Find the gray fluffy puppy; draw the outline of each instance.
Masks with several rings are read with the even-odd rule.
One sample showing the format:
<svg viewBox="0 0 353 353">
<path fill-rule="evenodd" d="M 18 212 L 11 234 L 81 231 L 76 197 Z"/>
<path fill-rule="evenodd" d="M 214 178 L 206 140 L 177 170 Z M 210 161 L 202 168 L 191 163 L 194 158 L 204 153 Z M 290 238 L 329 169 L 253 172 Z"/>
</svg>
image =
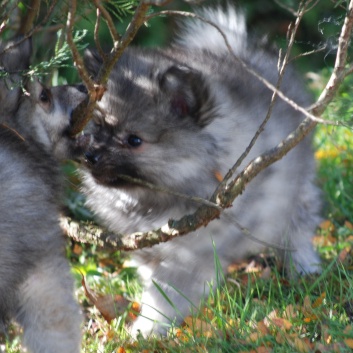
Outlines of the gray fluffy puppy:
<svg viewBox="0 0 353 353">
<path fill-rule="evenodd" d="M 116 65 L 111 75 L 95 121 L 87 130 L 87 135 L 92 135 L 92 142 L 86 152 L 83 171 L 83 183 L 88 205 L 105 225 L 113 231 L 123 233 L 145 231 L 165 225 L 171 217 L 175 219 L 195 210 L 198 204 L 126 181 L 121 175 L 137 178 L 187 195 L 209 198 L 219 183 L 217 175 L 226 173 L 249 144 L 268 110 L 272 92 L 250 74 L 230 54 L 220 33 L 207 23 L 190 19 L 185 21 L 174 45 L 164 50 L 129 48 Z M 133 253 L 132 257 L 145 284 L 141 315 L 132 326 L 132 331 L 147 334 L 153 331 L 164 332 L 165 323 L 188 314 L 192 303 L 196 305 L 208 291 L 206 282 L 215 280 L 213 240 L 223 270 L 235 259 L 265 250 L 263 243 L 251 240 L 234 225 L 234 219 L 249 230 L 254 237 L 269 244 L 283 247 L 279 254 L 289 270 L 309 273 L 318 270 L 319 258 L 312 246 L 311 239 L 319 222 L 320 196 L 314 184 L 315 166 L 310 139 L 306 139 L 282 160 L 263 171 L 247 186 L 245 191 L 222 217 L 191 235 Z M 202 10 L 201 15 L 217 24 L 224 32 L 235 54 L 270 82 L 277 83 L 277 58 L 248 39 L 244 17 L 229 6 L 225 11 L 219 8 Z M 275 146 L 298 126 L 303 116 L 278 98 L 269 122 L 242 166 L 258 155 Z M 289 67 L 281 89 L 299 104 L 306 106 L 309 100 L 295 72 Z M 97 55 L 88 53 L 87 64 L 93 75 L 98 72 L 101 62 Z M 167 302 L 153 283 L 158 283 L 178 311 Z M 178 291 L 182 292 L 187 300 Z"/>
<path fill-rule="evenodd" d="M 25 93 L 20 87 L 22 70 L 26 68 L 30 54 L 30 44 L 27 40 L 20 45 L 9 44 L 0 46 L 0 64 L 7 77 L 0 81 L 0 260 L 0 330 L 5 330 L 10 319 L 16 320 L 24 329 L 24 345 L 33 353 L 79 353 L 81 338 L 80 325 L 82 320 L 79 307 L 73 296 L 74 285 L 68 262 L 65 256 L 65 242 L 59 223 L 61 207 L 61 177 L 57 160 L 66 157 L 72 142 L 68 136 L 71 111 L 87 96 L 76 87 L 64 86 L 49 89 L 36 82 L 27 84 Z"/>
</svg>

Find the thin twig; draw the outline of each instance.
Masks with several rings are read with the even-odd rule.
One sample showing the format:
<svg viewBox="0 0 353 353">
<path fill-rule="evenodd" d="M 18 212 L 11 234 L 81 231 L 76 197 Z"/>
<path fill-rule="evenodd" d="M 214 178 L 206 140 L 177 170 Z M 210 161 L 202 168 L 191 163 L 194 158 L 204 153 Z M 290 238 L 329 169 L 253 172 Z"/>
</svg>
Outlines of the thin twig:
<svg viewBox="0 0 353 353">
<path fill-rule="evenodd" d="M 254 242 L 262 245 L 266 247 L 278 250 L 292 251 L 296 251 L 296 249 L 294 248 L 283 245 L 267 242 L 253 235 L 249 229 L 243 226 L 232 216 L 227 213 L 223 213 L 221 216 L 225 218 L 242 232 L 246 237 Z"/>
<path fill-rule="evenodd" d="M 115 47 L 115 43 L 118 43 L 120 40 L 120 36 L 118 32 L 116 31 L 114 22 L 111 17 L 107 10 L 101 4 L 100 0 L 94 0 L 94 3 L 96 7 L 99 11 L 99 14 L 101 14 L 106 22 L 111 36 L 113 40 Z"/>
<path fill-rule="evenodd" d="M 310 11 L 318 4 L 320 0 L 316 0 L 309 8 L 308 6 L 305 12 L 306 13 L 308 13 Z M 313 0 L 308 1 L 310 2 Z"/>
<path fill-rule="evenodd" d="M 94 29 L 94 39 L 97 50 L 99 54 L 103 59 L 105 55 L 100 44 L 99 38 L 98 36 L 100 27 L 101 13 L 100 9 L 98 7 L 96 10 L 96 15 L 97 17 Z"/>
<path fill-rule="evenodd" d="M 82 66 L 79 70 L 80 76 L 85 83 L 89 91 L 90 100 L 85 108 L 81 110 L 84 113 L 77 114 L 75 118 L 73 126 L 70 132 L 71 135 L 75 135 L 82 131 L 85 126 L 91 118 L 93 112 L 96 106 L 96 102 L 100 100 L 105 90 L 105 86 L 108 80 L 110 74 L 115 64 L 121 56 L 126 47 L 129 45 L 139 29 L 145 21 L 146 14 L 149 8 L 149 4 L 144 4 L 144 0 L 141 0 L 139 5 L 136 10 L 133 17 L 128 26 L 123 36 L 118 38 L 118 34 L 114 34 L 114 30 L 111 30 L 111 34 L 113 33 L 114 48 L 110 54 L 103 56 L 103 63 L 95 80 L 95 83 L 90 79 L 84 67 L 82 58 L 76 54 L 75 55 L 78 65 L 81 65 L 78 61 L 82 61 Z M 71 40 L 69 44 L 74 54 L 77 50 L 72 40 Z M 102 10 L 101 6 L 99 9 Z M 107 20 L 108 17 L 104 18 Z"/>
<path fill-rule="evenodd" d="M 104 88 L 97 86 L 92 80 L 85 67 L 83 59 L 78 50 L 74 42 L 72 34 L 75 21 L 76 7 L 76 0 L 71 0 L 67 18 L 67 41 L 72 53 L 74 63 L 78 71 L 80 76 L 84 83 L 89 93 L 89 99 L 88 103 L 85 101 L 80 104 L 76 109 L 73 117 L 74 125 L 70 132 L 73 135 L 75 135 L 81 131 L 88 121 L 87 115 L 90 117 L 94 109 L 96 102 L 101 97 L 100 92 L 104 92 Z"/>
<path fill-rule="evenodd" d="M 278 0 L 274 0 L 275 3 L 280 7 L 291 13 L 292 15 L 296 16 L 296 11 L 295 9 L 283 4 L 282 2 Z"/>
<path fill-rule="evenodd" d="M 289 59 L 290 55 L 295 39 L 297 31 L 305 10 L 305 5 L 301 3 L 295 23 L 291 33 L 287 47 L 286 53 L 283 59 L 282 64 L 279 69 L 279 77 L 276 84 L 276 89 L 273 93 L 269 107 L 268 111 L 264 120 L 261 124 L 244 152 L 225 176 L 223 181 L 219 184 L 218 190 L 220 190 L 225 187 L 225 186 L 244 160 L 247 157 L 264 128 L 271 116 L 277 97 L 277 93 L 279 90 L 283 80 L 284 75 Z"/>
<path fill-rule="evenodd" d="M 131 42 L 139 29 L 143 24 L 146 20 L 146 14 L 148 11 L 150 5 L 146 4 L 141 0 L 139 5 L 136 10 L 133 17 L 128 26 L 124 34 L 118 42 L 114 44 L 114 48 L 112 52 L 109 56 L 104 62 L 98 74 L 97 81 L 104 84 L 107 82 L 110 73 L 118 59 L 120 58 L 123 52 L 126 48 Z"/>
<path fill-rule="evenodd" d="M 90 92 L 94 90 L 94 82 L 92 81 L 85 68 L 83 60 L 74 42 L 73 37 L 73 28 L 75 23 L 76 7 L 76 0 L 70 0 L 70 7 L 68 11 L 66 28 L 67 26 L 67 41 L 72 53 L 74 63 L 78 71 L 81 78 L 84 82 L 87 88 Z"/>
<path fill-rule="evenodd" d="M 293 62 L 302 57 L 309 56 L 323 51 L 328 47 L 325 45 L 321 47 L 313 50 L 302 53 L 299 54 L 291 58 L 289 62 Z"/>
</svg>

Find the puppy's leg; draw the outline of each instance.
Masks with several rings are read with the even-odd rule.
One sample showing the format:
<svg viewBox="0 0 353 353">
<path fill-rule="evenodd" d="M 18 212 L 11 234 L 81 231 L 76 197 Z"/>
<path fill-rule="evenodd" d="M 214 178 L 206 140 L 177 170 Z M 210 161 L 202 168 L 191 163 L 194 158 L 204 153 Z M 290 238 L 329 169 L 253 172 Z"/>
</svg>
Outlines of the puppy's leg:
<svg viewBox="0 0 353 353">
<path fill-rule="evenodd" d="M 79 307 L 73 296 L 73 280 L 71 276 L 69 267 L 65 258 L 57 256 L 53 258 L 47 257 L 44 262 L 42 260 L 30 274 L 20 289 L 19 298 L 19 309 L 16 319 L 23 326 L 24 332 L 24 344 L 31 352 L 40 353 L 77 353 L 80 351 L 81 335 L 81 316 Z"/>
<path fill-rule="evenodd" d="M 130 329 L 130 333 L 135 337 L 140 331 L 145 337 L 153 332 L 165 334 L 169 328 L 171 323 L 179 324 L 184 318 L 199 307 L 200 300 L 208 295 L 210 288 L 209 282 L 215 283 L 216 273 L 214 262 L 213 246 L 211 240 L 203 237 L 204 241 L 201 245 L 198 237 L 192 238 L 179 238 L 174 241 L 160 245 L 155 248 L 143 250 L 134 254 L 134 259 L 138 267 L 138 271 L 145 285 L 144 291 L 141 300 L 142 308 L 139 316 Z"/>
<path fill-rule="evenodd" d="M 291 217 L 291 227 L 288 233 L 289 237 L 284 235 L 284 246 L 294 249 L 292 250 L 284 251 L 284 261 L 289 275 L 294 275 L 293 270 L 299 274 L 320 272 L 320 259 L 314 248 L 312 241 L 317 226 L 322 219 L 318 216 L 320 203 L 319 202 L 318 190 L 312 185 L 310 181 L 305 181 L 302 186 L 301 190 L 298 191 L 298 195 L 299 201 L 293 211 Z"/>
<path fill-rule="evenodd" d="M 309 229 L 302 225 L 302 228 L 300 225 L 295 227 L 297 230 L 291 232 L 291 240 L 284 245 L 294 250 L 289 250 L 284 252 L 284 262 L 289 276 L 293 277 L 297 274 L 305 274 L 316 273 L 320 272 L 320 263 L 321 261 L 318 255 L 314 249 L 312 242 L 313 232 L 313 228 Z"/>
</svg>

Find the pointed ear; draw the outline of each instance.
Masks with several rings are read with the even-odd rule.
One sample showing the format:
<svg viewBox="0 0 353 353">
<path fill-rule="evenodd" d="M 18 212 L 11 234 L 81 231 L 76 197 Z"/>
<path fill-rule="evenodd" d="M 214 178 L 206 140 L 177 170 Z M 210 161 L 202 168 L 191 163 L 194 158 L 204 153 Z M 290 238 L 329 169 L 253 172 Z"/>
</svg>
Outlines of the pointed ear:
<svg viewBox="0 0 353 353">
<path fill-rule="evenodd" d="M 90 74 L 95 77 L 98 73 L 103 63 L 103 61 L 99 54 L 96 51 L 87 49 L 84 53 L 84 59 L 85 65 Z"/>
<path fill-rule="evenodd" d="M 166 93 L 169 97 L 170 105 L 172 111 L 181 117 L 192 116 L 198 124 L 203 125 L 208 124 L 203 113 L 209 104 L 210 102 L 210 95 L 209 88 L 202 74 L 201 73 L 186 66 L 176 65 L 167 69 L 159 78 L 159 82 L 161 91 Z"/>
<path fill-rule="evenodd" d="M 21 37 L 19 37 L 6 43 L 0 43 L 0 66 L 6 71 L 10 74 L 17 73 L 24 70 L 29 69 L 30 62 L 30 58 L 32 53 L 32 42 L 31 38 L 24 39 Z"/>
<path fill-rule="evenodd" d="M 30 65 L 30 59 L 32 51 L 32 43 L 31 39 L 24 39 L 20 37 L 5 43 L 0 41 L 0 71 L 6 75 L 0 77 L 0 121 L 4 121 L 12 119 L 14 113 L 18 107 L 18 105 L 22 90 L 21 87 L 24 86 L 27 76 L 23 75 L 23 71 L 28 70 Z"/>
</svg>

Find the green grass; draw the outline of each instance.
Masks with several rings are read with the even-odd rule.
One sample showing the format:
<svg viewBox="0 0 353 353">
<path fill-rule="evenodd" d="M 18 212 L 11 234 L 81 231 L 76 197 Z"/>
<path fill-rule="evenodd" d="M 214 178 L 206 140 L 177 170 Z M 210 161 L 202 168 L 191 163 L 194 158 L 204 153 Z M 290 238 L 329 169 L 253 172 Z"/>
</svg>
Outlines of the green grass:
<svg viewBox="0 0 353 353">
<path fill-rule="evenodd" d="M 301 278 L 291 281 L 283 277 L 274 266 L 267 272 L 265 265 L 259 261 L 253 272 L 248 272 L 244 266 L 226 277 L 226 284 L 218 288 L 201 307 L 200 312 L 194 317 L 186 317 L 186 325 L 170 332 L 168 337 L 145 339 L 141 337 L 132 343 L 118 320 L 114 320 L 110 326 L 101 318 L 98 312 L 91 307 L 87 312 L 88 316 L 85 327 L 84 352 L 100 351 L 105 352 L 249 352 L 258 350 L 264 352 L 314 351 L 325 347 L 332 352 L 338 346 L 340 352 L 351 351 L 345 340 L 353 338 L 353 330 L 349 327 L 350 305 L 353 311 L 353 279 L 349 263 L 343 264 L 336 260 L 330 260 L 321 275 Z"/>
</svg>

